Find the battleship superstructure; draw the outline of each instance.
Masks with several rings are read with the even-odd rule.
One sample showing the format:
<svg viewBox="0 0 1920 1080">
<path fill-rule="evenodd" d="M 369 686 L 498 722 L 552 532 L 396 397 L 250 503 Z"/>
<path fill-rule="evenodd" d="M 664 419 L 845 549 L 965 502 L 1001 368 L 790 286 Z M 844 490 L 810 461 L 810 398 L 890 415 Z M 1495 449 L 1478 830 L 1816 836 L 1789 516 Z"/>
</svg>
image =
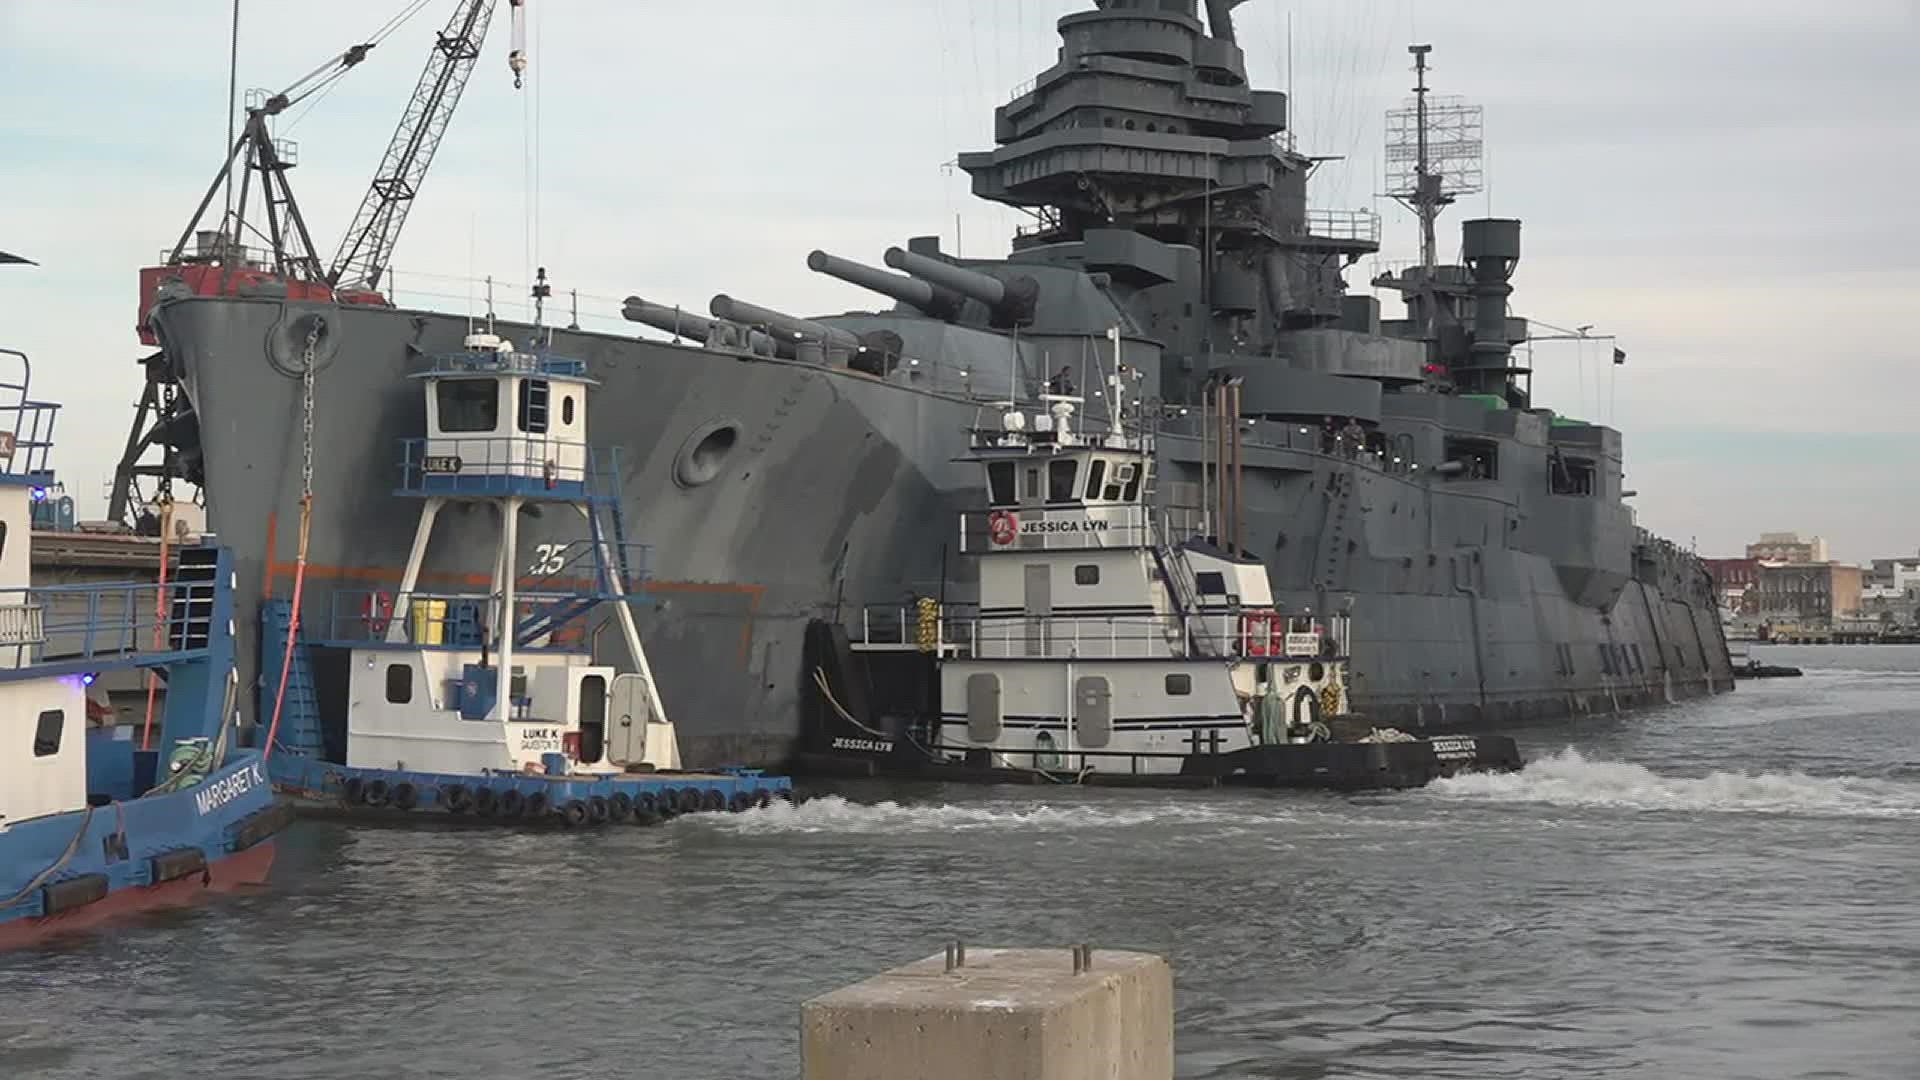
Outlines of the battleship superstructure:
<svg viewBox="0 0 1920 1080">
<path fill-rule="evenodd" d="M 1159 407 L 1153 506 L 1201 516 L 1218 547 L 1264 561 L 1283 611 L 1353 613 L 1354 708 L 1409 731 L 1583 713 L 1731 689 L 1731 667 L 1703 566 L 1693 556 L 1637 528 L 1623 500 L 1620 433 L 1535 406 L 1513 348 L 1529 331 L 1506 307 L 1521 242 L 1517 220 L 1463 222 L 1460 265 L 1440 265 L 1427 239 L 1420 267 L 1382 279 L 1407 297 L 1407 318 L 1384 319 L 1374 298 L 1347 294 L 1342 272 L 1378 247 L 1377 217 L 1308 210 L 1309 159 L 1290 148 L 1285 94 L 1250 88 L 1225 1 L 1153 0 L 1109 0 L 1061 19 L 1059 60 L 996 114 L 996 149 L 960 155 L 977 195 L 1033 212 L 1005 260 L 957 260 L 928 237 L 885 252 L 886 270 L 816 251 L 808 265 L 895 301 L 890 309 L 803 318 L 718 295 L 707 318 L 631 297 L 627 318 L 674 334 L 673 342 L 559 330 L 553 348 L 583 359 L 602 388 L 589 408 L 595 428 L 624 447 L 626 506 L 666 539 L 641 626 L 665 696 L 705 726 L 679 732 L 687 763 L 783 760 L 797 738 L 808 622 L 853 619 L 864 605 L 972 597 L 978 585 L 947 554 L 957 512 L 987 502 L 977 469 L 959 460 L 993 402 L 1033 403 L 1052 385 L 1092 381 L 1119 345 L 1136 389 Z M 422 405 L 403 380 L 419 355 L 455 350 L 469 328 L 466 314 L 387 308 L 358 294 L 335 301 L 255 274 L 242 289 L 165 284 L 145 316 L 197 418 L 197 452 L 212 525 L 239 551 L 243 598 L 281 594 L 289 582 L 302 462 L 302 376 L 312 370 L 315 400 L 310 577 L 397 581 L 411 527 L 388 511 L 388 445 L 423 432 Z M 492 521 L 445 522 L 471 535 L 428 571 L 451 578 L 482 576 Z M 531 547 L 554 523 L 531 518 L 521 526 Z M 216 243 L 206 259 L 245 259 Z"/>
</svg>

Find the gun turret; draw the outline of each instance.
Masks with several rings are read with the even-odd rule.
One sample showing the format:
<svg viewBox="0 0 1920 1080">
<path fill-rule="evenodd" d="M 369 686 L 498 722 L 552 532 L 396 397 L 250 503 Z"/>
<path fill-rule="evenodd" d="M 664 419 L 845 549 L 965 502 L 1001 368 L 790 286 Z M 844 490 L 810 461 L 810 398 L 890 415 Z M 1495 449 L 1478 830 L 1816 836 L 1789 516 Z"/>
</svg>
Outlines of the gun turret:
<svg viewBox="0 0 1920 1080">
<path fill-rule="evenodd" d="M 816 249 L 808 257 L 807 263 L 810 269 L 884 295 L 936 318 L 949 319 L 957 315 L 964 301 L 962 297 L 948 290 L 911 276 L 896 275 L 865 264 L 837 257 Z"/>
<path fill-rule="evenodd" d="M 885 253 L 885 262 L 891 268 L 904 271 L 914 277 L 980 302 L 988 308 L 996 324 L 1005 325 L 1021 324 L 1031 320 L 1038 294 L 1038 284 L 1027 275 L 1014 275 L 1005 279 L 990 276 L 893 246 Z"/>
<path fill-rule="evenodd" d="M 690 338 L 713 348 L 740 348 L 762 356 L 776 355 L 776 342 L 766 334 L 741 326 L 721 322 L 676 308 L 669 308 L 649 302 L 637 296 L 629 296 L 623 304 L 623 316 L 627 319 L 682 337 Z"/>
<path fill-rule="evenodd" d="M 711 300 L 710 309 L 716 318 L 764 328 L 780 346 L 782 352 L 804 360 L 837 360 L 869 373 L 884 374 L 897 362 L 903 347 L 900 337 L 889 330 L 860 334 L 789 315 L 719 294 Z"/>
</svg>

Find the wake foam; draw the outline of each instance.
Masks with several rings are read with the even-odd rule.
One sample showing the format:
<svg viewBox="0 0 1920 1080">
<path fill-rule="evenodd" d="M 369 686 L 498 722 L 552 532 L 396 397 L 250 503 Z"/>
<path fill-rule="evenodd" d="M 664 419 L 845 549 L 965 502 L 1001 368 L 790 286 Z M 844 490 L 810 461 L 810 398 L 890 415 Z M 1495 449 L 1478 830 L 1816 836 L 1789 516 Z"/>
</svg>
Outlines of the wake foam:
<svg viewBox="0 0 1920 1080">
<path fill-rule="evenodd" d="M 685 819 L 735 831 L 753 833 L 796 833 L 897 834 L 919 832 L 1017 831 L 1030 830 L 1063 831 L 1069 830 L 1135 827 L 1152 824 L 1243 823 L 1254 816 L 1266 822 L 1284 816 L 1276 807 L 1260 812 L 1252 806 L 1210 805 L 1201 801 L 1112 804 L 1050 805 L 1038 802 L 916 805 L 886 801 L 870 804 L 854 802 L 839 796 L 821 796 L 794 807 L 780 803 L 738 814 L 702 816 Z"/>
<path fill-rule="evenodd" d="M 1571 748 L 1558 753 L 1532 762 L 1516 773 L 1463 775 L 1435 781 L 1427 790 L 1440 797 L 1508 803 L 1535 803 L 1579 807 L 1606 807 L 1645 811 L 1746 812 L 1879 817 L 1920 816 L 1920 784 L 1858 777 L 1816 777 L 1797 772 L 1749 774 L 1717 771 L 1702 777 L 1669 777 L 1631 763 L 1591 760 Z"/>
</svg>

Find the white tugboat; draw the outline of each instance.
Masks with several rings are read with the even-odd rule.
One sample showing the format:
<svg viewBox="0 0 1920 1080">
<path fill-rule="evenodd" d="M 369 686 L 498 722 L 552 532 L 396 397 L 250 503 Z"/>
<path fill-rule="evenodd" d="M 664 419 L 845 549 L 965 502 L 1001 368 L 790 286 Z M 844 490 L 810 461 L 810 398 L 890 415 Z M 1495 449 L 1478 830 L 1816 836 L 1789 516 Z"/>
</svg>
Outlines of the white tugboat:
<svg viewBox="0 0 1920 1080">
<path fill-rule="evenodd" d="M 594 384 L 582 362 L 527 350 L 487 332 L 469 335 L 463 352 L 437 358 L 418 378 L 425 392 L 427 436 L 404 441 L 399 496 L 420 501 L 419 523 L 398 591 L 346 590 L 333 594 L 329 625 L 317 634 L 289 637 L 283 604 L 268 610 L 262 715 L 274 716 L 270 765 L 275 784 L 307 806 L 365 813 L 437 812 L 479 820 L 585 824 L 763 805 L 790 792 L 788 781 L 748 769 L 682 773 L 676 732 L 658 692 L 631 610 L 630 584 L 644 578 L 644 548 L 627 542 L 619 503 L 620 469 L 616 451 L 587 443 L 586 397 Z M 456 503 L 492 510 L 498 526 L 492 580 L 484 593 L 435 593 L 420 587 L 437 522 Z M 518 519 L 533 506 L 550 515 L 578 511 L 582 533 L 569 544 L 539 544 L 525 563 L 518 542 Z M 633 670 L 596 663 L 586 619 L 607 607 Z"/>
<path fill-rule="evenodd" d="M 992 780 L 1047 778 L 1099 783 L 1210 784 L 1230 782 L 1313 787 L 1404 787 L 1463 770 L 1518 767 L 1518 749 L 1504 737 L 1455 736 L 1426 739 L 1366 727 L 1342 712 L 1349 697 L 1349 618 L 1343 613 L 1277 608 L 1263 564 L 1206 527 L 1231 518 L 1231 504 L 1183 515 L 1155 507 L 1152 438 L 1137 407 L 1127 408 L 1125 369 L 1117 364 L 1106 382 L 1111 420 L 1084 431 L 1075 422 L 1086 401 L 1062 387 L 1041 396 L 1046 411 L 1030 414 L 1006 405 L 993 428 L 976 432 L 968 459 L 984 468 L 989 508 L 962 518 L 958 552 L 978 569 L 979 605 L 963 610 L 926 597 L 907 607 L 863 611 L 855 628 L 816 621 L 809 634 L 809 768 L 860 774 L 900 773 Z M 1230 434 L 1218 441 L 1230 477 L 1234 453 Z M 1218 487 L 1231 500 L 1231 480 Z"/>
</svg>

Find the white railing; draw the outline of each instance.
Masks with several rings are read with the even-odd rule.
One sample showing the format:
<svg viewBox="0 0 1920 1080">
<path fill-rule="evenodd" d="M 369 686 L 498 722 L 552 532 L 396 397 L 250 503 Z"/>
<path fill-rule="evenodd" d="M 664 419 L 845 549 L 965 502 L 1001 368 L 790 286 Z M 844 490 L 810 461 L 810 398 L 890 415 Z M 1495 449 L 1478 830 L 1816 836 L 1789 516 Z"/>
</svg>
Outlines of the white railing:
<svg viewBox="0 0 1920 1080">
<path fill-rule="evenodd" d="M 1309 209 L 1306 214 L 1305 224 L 1308 235 L 1326 239 L 1378 243 L 1381 235 L 1381 222 L 1378 215 L 1367 209 L 1340 210 L 1332 209 Z"/>
<path fill-rule="evenodd" d="M 862 608 L 855 645 L 869 651 L 923 651 L 959 659 L 1174 658 L 1198 657 L 1305 662 L 1332 654 L 1345 657 L 1349 649 L 1349 620 L 1343 616 L 1326 617 L 1273 615 L 1263 612 L 1220 611 L 1185 615 L 982 615 L 973 610 L 927 618 L 917 605 L 870 605 Z"/>
<path fill-rule="evenodd" d="M 0 646 L 25 646 L 46 644 L 43 606 L 35 604 L 0 605 Z"/>
</svg>

